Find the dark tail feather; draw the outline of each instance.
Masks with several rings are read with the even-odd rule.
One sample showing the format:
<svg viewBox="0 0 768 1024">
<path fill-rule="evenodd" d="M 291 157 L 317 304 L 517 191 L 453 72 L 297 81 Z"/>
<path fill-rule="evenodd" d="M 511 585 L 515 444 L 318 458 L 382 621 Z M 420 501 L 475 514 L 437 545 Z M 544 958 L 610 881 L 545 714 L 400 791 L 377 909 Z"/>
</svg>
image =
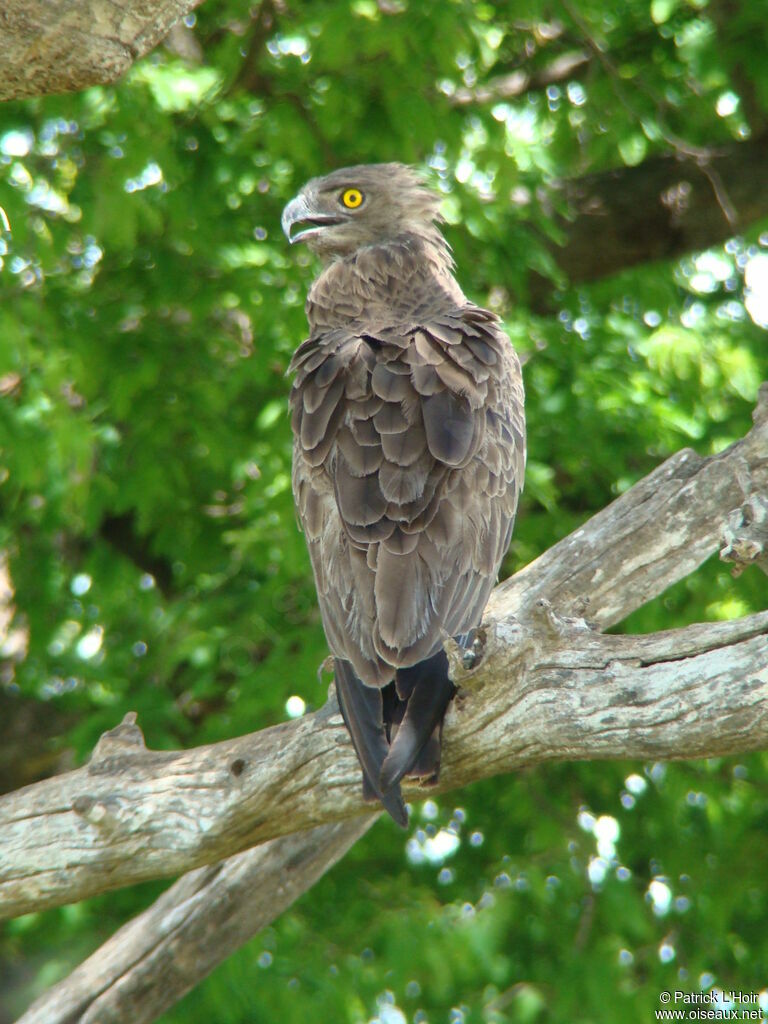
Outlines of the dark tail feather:
<svg viewBox="0 0 768 1024">
<path fill-rule="evenodd" d="M 448 661 L 444 650 L 414 666 L 396 670 L 396 689 L 401 700 L 407 701 L 405 713 L 393 739 L 389 752 L 384 759 L 379 778 L 381 789 L 385 791 L 397 786 L 401 779 L 415 769 L 419 775 L 437 776 L 440 760 L 440 744 L 442 720 L 455 689 L 448 676 Z"/>
<path fill-rule="evenodd" d="M 408 816 L 398 785 L 381 786 L 379 779 L 389 749 L 384 722 L 382 691 L 365 685 L 355 674 L 349 662 L 334 658 L 336 691 L 339 706 L 363 770 L 363 794 L 365 799 L 378 798 L 395 822 L 402 827 L 407 827 Z"/>
</svg>

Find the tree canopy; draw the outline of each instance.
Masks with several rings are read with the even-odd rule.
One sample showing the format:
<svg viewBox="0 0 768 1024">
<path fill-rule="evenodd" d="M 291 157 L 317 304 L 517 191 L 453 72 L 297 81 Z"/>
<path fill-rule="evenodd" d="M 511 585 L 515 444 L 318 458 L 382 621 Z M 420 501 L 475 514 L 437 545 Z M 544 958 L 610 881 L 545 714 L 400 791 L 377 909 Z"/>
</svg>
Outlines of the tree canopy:
<svg viewBox="0 0 768 1024">
<path fill-rule="evenodd" d="M 760 381 L 768 379 L 768 208 L 764 172 L 768 141 L 767 0 L 633 0 L 609 10 L 594 1 L 320 0 L 313 2 L 207 0 L 170 39 L 113 85 L 7 103 L 0 110 L 0 527 L 7 584 L 0 697 L 0 789 L 10 791 L 88 756 L 101 733 L 135 710 L 150 747 L 172 749 L 238 736 L 321 706 L 328 686 L 316 671 L 327 653 L 305 549 L 292 509 L 286 367 L 305 330 L 303 298 L 315 271 L 309 254 L 289 250 L 279 228 L 280 210 L 307 178 L 344 164 L 396 160 L 418 164 L 444 196 L 445 228 L 466 294 L 499 313 L 525 364 L 530 451 L 525 490 L 505 573 L 525 565 L 683 446 L 711 455 L 747 432 Z M 768 958 L 765 831 L 768 826 L 768 759 L 758 754 L 685 763 L 599 762 L 543 765 L 414 805 L 409 835 L 382 820 L 308 894 L 161 1019 L 168 1022 L 336 1021 L 353 1023 L 647 1022 L 663 989 L 764 991 Z M 160 893 L 159 882 L 7 922 L 0 931 L 0 1020 L 5 1024 Z M 756 567 L 736 578 L 715 559 L 617 626 L 633 633 L 737 617 L 766 607 L 767 579 Z"/>
</svg>

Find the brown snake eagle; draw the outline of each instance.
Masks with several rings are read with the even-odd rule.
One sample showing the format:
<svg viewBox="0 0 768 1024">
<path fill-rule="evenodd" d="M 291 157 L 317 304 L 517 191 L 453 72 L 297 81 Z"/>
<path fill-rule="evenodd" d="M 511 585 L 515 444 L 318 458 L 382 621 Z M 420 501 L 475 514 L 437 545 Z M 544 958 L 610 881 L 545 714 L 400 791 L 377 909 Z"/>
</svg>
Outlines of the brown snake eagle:
<svg viewBox="0 0 768 1024">
<path fill-rule="evenodd" d="M 345 168 L 309 182 L 284 210 L 281 224 L 290 242 L 306 242 L 325 264 L 309 291 L 306 308 L 310 334 L 292 358 L 293 489 L 312 564 L 325 633 L 333 656 L 338 702 L 362 767 L 364 796 L 379 800 L 399 825 L 408 823 L 399 783 L 406 774 L 436 779 L 439 768 L 442 719 L 454 691 L 441 638 L 446 632 L 463 645 L 480 620 L 510 538 L 525 471 L 524 397 L 519 360 L 494 314 L 468 301 L 455 278 L 449 248 L 437 226 L 439 199 L 409 166 L 392 163 Z"/>
</svg>

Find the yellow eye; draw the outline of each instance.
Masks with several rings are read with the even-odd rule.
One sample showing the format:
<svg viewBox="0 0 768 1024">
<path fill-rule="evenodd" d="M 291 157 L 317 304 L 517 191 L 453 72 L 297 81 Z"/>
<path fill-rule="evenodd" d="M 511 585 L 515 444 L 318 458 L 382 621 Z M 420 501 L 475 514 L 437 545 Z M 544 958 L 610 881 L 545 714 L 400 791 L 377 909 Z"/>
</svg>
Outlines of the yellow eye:
<svg viewBox="0 0 768 1024">
<path fill-rule="evenodd" d="M 364 198 L 362 192 L 356 188 L 349 188 L 342 193 L 341 200 L 342 204 L 349 209 L 355 209 L 361 206 Z"/>
</svg>

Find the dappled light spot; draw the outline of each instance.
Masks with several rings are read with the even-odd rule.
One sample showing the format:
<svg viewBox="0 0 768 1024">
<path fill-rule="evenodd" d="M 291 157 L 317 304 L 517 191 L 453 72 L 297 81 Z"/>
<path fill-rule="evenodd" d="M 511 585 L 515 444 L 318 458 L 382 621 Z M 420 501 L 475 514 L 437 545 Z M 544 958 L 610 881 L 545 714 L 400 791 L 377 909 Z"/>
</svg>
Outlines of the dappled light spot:
<svg viewBox="0 0 768 1024">
<path fill-rule="evenodd" d="M 664 916 L 669 912 L 672 902 L 672 892 L 668 884 L 663 879 L 655 878 L 650 883 L 647 890 L 647 896 L 652 906 L 653 911 L 656 916 Z"/>
<path fill-rule="evenodd" d="M 75 648 L 78 657 L 84 660 L 88 660 L 95 657 L 101 651 L 104 635 L 103 627 L 99 626 L 95 626 L 82 636 L 78 641 Z"/>
<path fill-rule="evenodd" d="M 422 805 L 421 810 L 421 816 L 428 821 L 434 820 L 438 816 L 439 810 L 438 804 L 433 800 L 425 800 Z"/>
<path fill-rule="evenodd" d="M 14 129 L 4 133 L 0 138 L 0 153 L 8 157 L 23 157 L 28 155 L 31 150 L 34 143 L 34 135 L 32 131 L 28 129 Z"/>
<path fill-rule="evenodd" d="M 760 253 L 750 258 L 744 270 L 746 289 L 744 304 L 755 325 L 768 329 L 768 254 Z"/>
<path fill-rule="evenodd" d="M 368 1020 L 368 1024 L 407 1024 L 407 1019 L 404 1013 L 396 1003 L 394 993 L 390 990 L 386 990 L 377 997 L 376 1002 L 376 1015 Z"/>
<path fill-rule="evenodd" d="M 455 854 L 460 845 L 460 838 L 453 832 L 441 828 L 435 835 L 430 837 L 420 830 L 406 842 L 406 855 L 408 860 L 415 865 L 424 863 L 439 864 Z"/>
<path fill-rule="evenodd" d="M 628 791 L 634 795 L 637 796 L 643 793 L 647 788 L 647 782 L 643 777 L 635 773 L 634 773 L 625 778 L 625 785 Z"/>
<path fill-rule="evenodd" d="M 735 113 L 739 105 L 739 98 L 737 94 L 731 91 L 726 91 L 718 97 L 715 105 L 718 116 L 725 118 L 730 116 Z"/>
<path fill-rule="evenodd" d="M 662 964 L 668 963 L 674 960 L 676 956 L 676 951 L 674 945 L 669 941 L 665 940 L 658 948 L 658 957 Z"/>
<path fill-rule="evenodd" d="M 70 584 L 70 590 L 77 597 L 82 596 L 90 590 L 92 583 L 91 576 L 85 573 L 81 573 L 74 576 Z"/>
<path fill-rule="evenodd" d="M 286 700 L 285 709 L 289 718 L 297 718 L 303 716 L 306 711 L 306 703 L 299 695 L 293 695 Z"/>
<path fill-rule="evenodd" d="M 602 885 L 610 866 L 609 862 L 604 857 L 598 856 L 591 856 L 587 866 L 587 873 L 590 883 L 593 888 L 598 888 Z"/>
<path fill-rule="evenodd" d="M 126 179 L 124 186 L 126 192 L 131 193 L 142 191 L 153 186 L 160 185 L 164 181 L 162 169 L 155 161 L 150 161 L 140 173 L 137 177 Z"/>
</svg>

